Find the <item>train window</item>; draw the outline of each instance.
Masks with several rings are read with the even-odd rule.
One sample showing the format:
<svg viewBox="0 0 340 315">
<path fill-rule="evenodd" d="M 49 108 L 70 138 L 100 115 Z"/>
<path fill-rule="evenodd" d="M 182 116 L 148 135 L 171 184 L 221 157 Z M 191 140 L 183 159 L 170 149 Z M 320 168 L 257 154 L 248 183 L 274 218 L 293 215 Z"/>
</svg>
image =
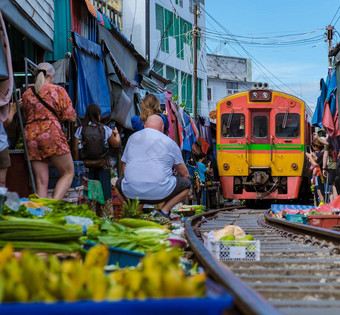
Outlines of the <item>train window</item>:
<svg viewBox="0 0 340 315">
<path fill-rule="evenodd" d="M 236 113 L 232 113 L 228 114 L 222 114 L 221 119 L 221 134 L 223 138 L 243 138 L 245 134 L 245 116 L 244 114 Z"/>
<path fill-rule="evenodd" d="M 275 121 L 276 131 L 276 137 L 279 138 L 298 138 L 300 135 L 300 115 L 295 113 L 285 114 L 287 113 L 281 113 L 276 115 Z"/>
<path fill-rule="evenodd" d="M 253 119 L 253 136 L 256 138 L 267 138 L 268 134 L 268 118 L 265 116 L 255 116 Z"/>
</svg>

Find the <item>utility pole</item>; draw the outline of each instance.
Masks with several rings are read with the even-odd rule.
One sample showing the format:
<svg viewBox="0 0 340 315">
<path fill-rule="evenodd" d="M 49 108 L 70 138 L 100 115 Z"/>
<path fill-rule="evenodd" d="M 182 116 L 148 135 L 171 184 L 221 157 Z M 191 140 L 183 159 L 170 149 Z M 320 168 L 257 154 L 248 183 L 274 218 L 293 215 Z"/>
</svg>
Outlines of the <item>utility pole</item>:
<svg viewBox="0 0 340 315">
<path fill-rule="evenodd" d="M 327 38 L 329 46 L 329 53 L 330 53 L 332 49 L 332 45 L 333 31 L 334 27 L 330 25 L 328 25 L 327 29 L 326 27 L 327 33 Z M 332 58 L 333 57 L 329 56 L 328 55 L 329 67 L 332 67 Z"/>
<path fill-rule="evenodd" d="M 194 116 L 196 121 L 197 119 L 197 40 L 198 34 L 197 25 L 197 21 L 198 13 L 197 4 L 194 4 L 194 17 L 193 36 L 193 41 L 194 49 L 193 58 L 194 58 L 193 63 L 193 67 L 194 85 Z"/>
</svg>

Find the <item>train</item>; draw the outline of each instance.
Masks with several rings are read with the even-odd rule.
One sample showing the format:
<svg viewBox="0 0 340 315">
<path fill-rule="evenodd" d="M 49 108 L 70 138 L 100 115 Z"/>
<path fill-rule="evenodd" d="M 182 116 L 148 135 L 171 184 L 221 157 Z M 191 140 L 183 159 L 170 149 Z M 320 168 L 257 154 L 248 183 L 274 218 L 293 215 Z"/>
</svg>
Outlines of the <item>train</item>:
<svg viewBox="0 0 340 315">
<path fill-rule="evenodd" d="M 306 149 L 311 145 L 312 137 L 312 112 L 303 100 L 289 94 L 270 89 L 267 84 L 254 84 L 254 88 L 227 96 L 218 102 L 216 108 L 216 139 L 217 161 L 223 195 L 224 199 L 255 200 L 295 200 L 300 199 L 306 201 L 311 196 L 310 189 L 310 178 L 311 174 L 305 155 Z"/>
</svg>

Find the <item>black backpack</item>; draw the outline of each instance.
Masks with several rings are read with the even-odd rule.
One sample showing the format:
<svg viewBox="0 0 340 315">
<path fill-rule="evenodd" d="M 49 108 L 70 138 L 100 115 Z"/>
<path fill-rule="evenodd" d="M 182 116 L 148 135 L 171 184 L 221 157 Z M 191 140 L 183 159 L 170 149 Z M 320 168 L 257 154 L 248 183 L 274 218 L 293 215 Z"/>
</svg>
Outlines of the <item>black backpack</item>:
<svg viewBox="0 0 340 315">
<path fill-rule="evenodd" d="M 109 146 L 105 142 L 105 130 L 103 126 L 92 125 L 88 125 L 83 127 L 81 132 L 82 136 L 82 142 L 83 146 L 81 154 L 81 159 L 95 160 L 102 159 L 108 157 L 109 150 Z"/>
</svg>

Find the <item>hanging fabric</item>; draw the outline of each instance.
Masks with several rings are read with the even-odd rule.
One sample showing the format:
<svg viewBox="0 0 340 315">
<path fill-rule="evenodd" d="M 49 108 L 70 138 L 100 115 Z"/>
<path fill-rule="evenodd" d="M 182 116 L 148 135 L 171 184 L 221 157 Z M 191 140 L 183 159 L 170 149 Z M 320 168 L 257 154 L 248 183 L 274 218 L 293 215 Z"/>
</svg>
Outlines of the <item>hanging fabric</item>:
<svg viewBox="0 0 340 315">
<path fill-rule="evenodd" d="M 320 95 L 318 98 L 316 108 L 313 115 L 312 121 L 312 125 L 317 126 L 321 128 L 322 126 L 322 120 L 323 116 L 324 104 L 326 98 L 327 92 L 327 86 L 323 78 L 320 81 Z"/>
<path fill-rule="evenodd" d="M 103 54 L 100 46 L 93 42 L 86 39 L 78 34 L 73 32 L 72 34 L 74 50 L 74 53 L 77 65 L 77 71 L 76 76 L 70 79 L 70 81 L 74 80 L 77 82 L 69 82 L 73 89 L 77 85 L 76 92 L 76 100 L 72 101 L 77 104 L 75 107 L 78 115 L 84 118 L 87 106 L 93 103 L 98 105 L 101 109 L 102 116 L 108 116 L 111 112 L 111 106 L 110 95 L 107 82 L 103 64 Z"/>
<path fill-rule="evenodd" d="M 9 110 L 9 103 L 11 99 L 13 90 L 13 73 L 11 55 L 10 47 L 8 39 L 7 34 L 5 23 L 3 19 L 1 11 L 0 12 L 0 45 L 3 49 L 4 54 L 2 59 L 0 61 L 1 65 L 4 70 L 3 75 L 4 80 L 0 80 L 0 123 L 2 123 L 7 119 Z"/>
</svg>

